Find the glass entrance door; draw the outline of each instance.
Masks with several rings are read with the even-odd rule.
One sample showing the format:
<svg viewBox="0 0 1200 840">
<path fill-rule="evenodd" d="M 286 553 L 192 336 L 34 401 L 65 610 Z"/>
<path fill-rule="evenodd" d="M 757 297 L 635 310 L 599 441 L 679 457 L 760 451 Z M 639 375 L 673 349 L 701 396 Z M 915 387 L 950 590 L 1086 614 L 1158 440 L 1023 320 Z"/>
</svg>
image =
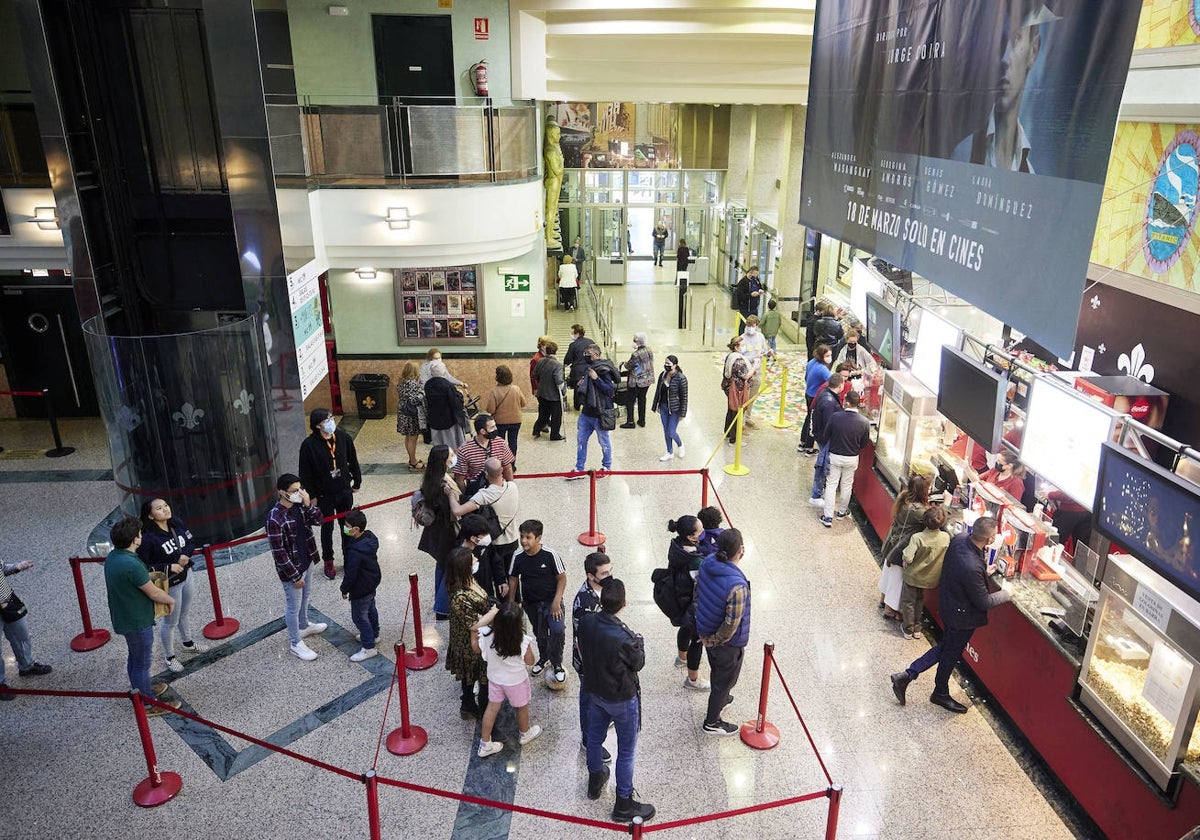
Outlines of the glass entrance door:
<svg viewBox="0 0 1200 840">
<path fill-rule="evenodd" d="M 596 283 L 601 284 L 621 285 L 625 283 L 626 250 L 628 246 L 628 233 L 624 207 L 595 208 L 593 220 L 593 235 L 597 245 L 594 253 L 595 259 Z"/>
</svg>

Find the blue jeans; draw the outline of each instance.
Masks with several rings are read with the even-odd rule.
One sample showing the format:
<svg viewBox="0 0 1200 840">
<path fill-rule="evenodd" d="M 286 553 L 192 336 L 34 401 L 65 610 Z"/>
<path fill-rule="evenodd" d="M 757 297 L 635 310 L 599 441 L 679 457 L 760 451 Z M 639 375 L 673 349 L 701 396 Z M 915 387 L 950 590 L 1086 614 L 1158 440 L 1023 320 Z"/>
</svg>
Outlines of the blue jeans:
<svg viewBox="0 0 1200 840">
<path fill-rule="evenodd" d="M 583 471 L 585 467 L 589 440 L 594 431 L 597 435 L 602 453 L 602 469 L 611 469 L 612 456 L 609 432 L 600 428 L 600 418 L 582 412 L 577 422 L 577 454 L 575 471 Z"/>
<path fill-rule="evenodd" d="M 0 625 L 13 650 L 19 669 L 24 670 L 32 667 L 35 663 L 32 654 L 32 644 L 27 625 L 27 615 L 14 622 L 6 622 L 0 619 Z M 4 658 L 2 651 L 0 651 L 0 685 L 6 681 Z"/>
<path fill-rule="evenodd" d="M 354 624 L 359 631 L 361 644 L 363 649 L 374 649 L 379 632 L 379 621 L 375 601 L 375 595 L 373 594 L 360 598 L 350 599 L 351 618 Z"/>
<path fill-rule="evenodd" d="M 954 667 L 958 664 L 963 652 L 974 632 L 974 628 L 956 628 L 946 627 L 939 643 L 931 648 L 926 653 L 909 665 L 905 672 L 914 680 L 921 673 L 936 665 L 936 670 L 933 694 L 949 695 L 949 680 Z"/>
<path fill-rule="evenodd" d="M 153 699 L 154 695 L 151 683 L 150 676 L 154 636 L 152 624 L 142 629 L 131 633 L 122 634 L 128 646 L 127 673 L 131 686 L 136 689 L 145 697 Z"/>
<path fill-rule="evenodd" d="M 444 615 L 448 615 L 450 607 L 448 594 L 445 583 L 446 571 L 444 562 L 439 562 L 435 564 L 434 578 L 434 584 L 435 590 L 433 602 L 433 608 L 435 612 Z"/>
<path fill-rule="evenodd" d="M 588 724 L 590 717 L 594 695 L 584 688 L 581 674 L 580 678 L 579 697 L 579 706 L 581 737 L 581 742 L 586 745 L 588 730 Z"/>
<path fill-rule="evenodd" d="M 653 242 L 652 254 L 653 252 L 654 263 L 661 264 L 664 257 L 665 243 L 664 241 L 660 241 L 656 239 Z"/>
<path fill-rule="evenodd" d="M 775 336 L 766 337 L 766 340 L 770 349 L 773 354 L 777 352 L 776 344 L 776 340 L 777 340 Z"/>
<path fill-rule="evenodd" d="M 815 499 L 823 499 L 826 483 L 830 471 L 829 456 L 829 443 L 820 445 L 814 468 L 814 477 L 813 486 L 810 498 Z"/>
<path fill-rule="evenodd" d="M 555 670 L 561 669 L 565 644 L 565 610 L 562 618 L 554 619 L 551 614 L 552 602 L 525 602 L 524 607 L 530 620 L 538 646 L 539 662 L 549 662 Z"/>
<path fill-rule="evenodd" d="M 673 453 L 673 445 L 683 446 L 683 442 L 678 434 L 677 429 L 681 417 L 677 414 L 672 414 L 665 405 L 660 405 L 659 411 L 660 417 L 663 427 L 667 453 Z"/>
<path fill-rule="evenodd" d="M 308 626 L 308 603 L 310 590 L 311 564 L 306 570 L 302 579 L 304 584 L 302 589 L 296 589 L 291 582 L 282 582 L 285 595 L 285 622 L 290 642 L 293 646 L 301 641 L 300 630 Z"/>
<path fill-rule="evenodd" d="M 615 764 L 616 782 L 616 792 L 618 797 L 631 797 L 633 792 L 633 773 L 640 718 L 639 700 L 637 696 L 625 701 L 609 701 L 593 694 L 588 718 L 587 737 L 587 765 L 589 772 L 599 772 L 603 766 L 602 747 L 610 722 L 614 725 L 617 737 L 617 756 Z"/>
</svg>

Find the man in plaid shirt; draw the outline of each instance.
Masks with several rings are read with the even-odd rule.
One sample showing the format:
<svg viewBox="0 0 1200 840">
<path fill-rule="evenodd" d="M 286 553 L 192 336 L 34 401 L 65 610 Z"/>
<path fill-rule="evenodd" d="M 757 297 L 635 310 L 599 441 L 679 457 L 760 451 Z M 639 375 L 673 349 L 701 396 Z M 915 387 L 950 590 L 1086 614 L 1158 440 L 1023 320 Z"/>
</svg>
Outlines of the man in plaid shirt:
<svg viewBox="0 0 1200 840">
<path fill-rule="evenodd" d="M 312 661 L 318 655 L 303 641 L 306 637 L 323 632 L 328 626 L 323 623 L 309 623 L 308 618 L 308 602 L 312 566 L 320 557 L 312 528 L 321 524 L 323 518 L 319 507 L 315 505 L 301 484 L 299 477 L 293 474 L 282 474 L 277 481 L 278 500 L 269 513 L 266 525 L 266 532 L 278 575 L 283 587 L 285 596 L 285 617 L 291 652 L 303 661 Z"/>
</svg>

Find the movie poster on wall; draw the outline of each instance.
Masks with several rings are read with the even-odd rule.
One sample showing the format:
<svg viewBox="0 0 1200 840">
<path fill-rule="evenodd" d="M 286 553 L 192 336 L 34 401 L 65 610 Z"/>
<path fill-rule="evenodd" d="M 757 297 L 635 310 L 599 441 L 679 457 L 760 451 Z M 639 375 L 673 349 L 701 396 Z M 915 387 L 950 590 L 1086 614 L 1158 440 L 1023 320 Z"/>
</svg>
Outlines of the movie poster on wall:
<svg viewBox="0 0 1200 840">
<path fill-rule="evenodd" d="M 930 279 L 1065 357 L 1072 349 L 1075 323 L 1063 314 L 1078 311 L 1113 134 L 1140 8 L 1136 3 L 1094 3 L 1089 0 L 846 0 L 817 7 L 799 221 Z"/>
<path fill-rule="evenodd" d="M 428 344 L 435 341 L 440 343 L 481 345 L 486 343 L 480 316 L 482 309 L 479 265 L 427 268 L 402 268 L 394 271 L 398 344 Z"/>
<path fill-rule="evenodd" d="M 1200 0 L 1143 0 L 1134 48 L 1140 50 L 1200 44 Z"/>
</svg>

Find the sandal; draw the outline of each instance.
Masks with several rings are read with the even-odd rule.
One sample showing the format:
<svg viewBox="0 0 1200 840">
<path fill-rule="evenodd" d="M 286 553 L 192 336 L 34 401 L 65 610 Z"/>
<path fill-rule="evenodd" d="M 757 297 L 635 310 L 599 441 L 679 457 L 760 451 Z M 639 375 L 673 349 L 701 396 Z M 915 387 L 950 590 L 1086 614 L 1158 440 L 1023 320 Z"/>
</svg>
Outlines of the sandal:
<svg viewBox="0 0 1200 840">
<path fill-rule="evenodd" d="M 425 469 L 425 463 L 419 460 L 415 463 L 410 463 L 407 465 L 409 470 L 414 472 L 421 471 Z"/>
</svg>

